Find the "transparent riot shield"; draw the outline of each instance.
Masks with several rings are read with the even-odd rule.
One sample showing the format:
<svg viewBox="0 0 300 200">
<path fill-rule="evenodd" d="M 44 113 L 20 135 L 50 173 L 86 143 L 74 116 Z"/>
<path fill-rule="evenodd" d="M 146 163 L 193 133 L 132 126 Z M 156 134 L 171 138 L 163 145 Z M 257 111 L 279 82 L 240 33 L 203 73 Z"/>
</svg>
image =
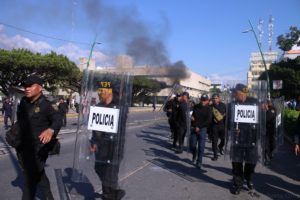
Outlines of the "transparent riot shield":
<svg viewBox="0 0 300 200">
<path fill-rule="evenodd" d="M 258 162 L 264 162 L 264 149 L 265 127 L 265 114 L 264 105 L 266 101 L 267 97 L 267 87 L 266 82 L 262 81 L 258 81 L 256 85 L 250 90 L 246 88 L 240 87 L 237 85 L 232 91 L 232 95 L 231 100 L 228 105 L 228 124 L 226 134 L 225 157 L 229 158 L 233 162 L 244 162 L 254 164 Z"/>
<path fill-rule="evenodd" d="M 119 189 L 119 171 L 122 171 L 122 163 L 124 155 L 126 124 L 128 109 L 130 103 L 132 82 L 131 77 L 127 74 L 110 74 L 95 70 L 85 71 L 85 77 L 83 81 L 83 89 L 81 97 L 80 113 L 78 121 L 78 131 L 77 129 L 72 176 L 73 182 L 90 182 L 96 191 L 101 191 L 116 198 L 122 190 Z"/>
<path fill-rule="evenodd" d="M 19 89 L 20 88 L 16 88 L 13 87 L 9 88 L 9 95 L 11 98 L 11 99 L 13 106 L 13 110 L 11 120 L 12 123 L 15 123 L 17 120 L 17 109 L 21 99 L 24 95 L 24 91 Z"/>
<path fill-rule="evenodd" d="M 284 142 L 284 112 L 284 98 L 283 97 L 279 98 L 273 99 L 273 102 L 272 102 L 276 112 L 275 128 L 275 132 L 273 138 L 273 153 L 276 153 L 278 149 Z"/>
</svg>

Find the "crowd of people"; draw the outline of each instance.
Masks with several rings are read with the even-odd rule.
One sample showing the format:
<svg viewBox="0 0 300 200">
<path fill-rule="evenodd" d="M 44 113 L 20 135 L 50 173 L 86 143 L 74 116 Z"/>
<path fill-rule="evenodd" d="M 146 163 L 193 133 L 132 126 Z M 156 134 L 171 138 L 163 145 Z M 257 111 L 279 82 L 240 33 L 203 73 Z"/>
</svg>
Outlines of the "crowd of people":
<svg viewBox="0 0 300 200">
<path fill-rule="evenodd" d="M 266 124 L 257 121 L 253 123 L 236 121 L 232 117 L 235 113 L 235 109 L 239 106 L 257 107 L 261 103 L 255 97 L 251 97 L 246 86 L 238 83 L 233 90 L 233 97 L 231 101 L 224 103 L 219 93 L 212 94 L 210 99 L 209 94 L 202 94 L 199 98 L 199 104 L 190 103 L 190 96 L 187 91 L 180 94 L 173 94 L 164 106 L 171 132 L 172 144 L 175 153 L 179 154 L 183 153 L 185 140 L 188 134 L 188 150 L 191 154 L 192 161 L 196 168 L 201 169 L 202 167 L 205 148 L 207 137 L 211 140 L 213 156 L 210 160 L 215 161 L 225 153 L 226 143 L 230 144 L 230 156 L 232 164 L 232 193 L 238 195 L 243 187 L 245 181 L 247 186 L 250 191 L 254 190 L 253 179 L 256 165 L 259 159 L 258 145 L 259 141 L 257 135 L 261 130 L 259 126 L 264 125 L 266 130 L 264 144 L 265 148 L 263 154 L 265 165 L 269 165 L 273 157 L 274 141 L 274 135 L 276 124 L 276 110 L 271 100 L 265 101 L 261 107 L 266 117 Z M 69 110 L 68 103 L 61 97 L 58 104 L 54 104 L 47 99 L 42 92 L 43 86 L 43 80 L 39 77 L 34 75 L 28 77 L 25 81 L 23 97 L 18 105 L 17 116 L 21 138 L 21 143 L 16 147 L 17 155 L 24 177 L 24 182 L 22 199 L 34 199 L 38 186 L 46 199 L 54 199 L 50 188 L 50 184 L 44 168 L 49 154 L 57 142 L 57 135 L 62 126 L 66 126 L 67 122 L 66 114 Z M 125 191 L 118 186 L 118 174 L 123 152 L 127 111 L 123 113 L 121 127 L 118 131 L 119 135 L 115 138 L 115 133 L 96 130 L 93 130 L 92 134 L 90 151 L 95 153 L 95 164 L 94 168 L 102 184 L 102 199 L 111 199 L 118 200 L 123 198 Z M 118 96 L 112 94 L 115 89 L 111 80 L 106 82 L 97 91 L 100 103 L 96 104 L 96 98 L 92 98 L 91 105 L 107 109 L 117 107 Z M 13 104 L 8 97 L 3 104 L 3 109 L 5 129 L 9 129 L 8 120 L 12 118 Z M 295 136 L 295 145 L 294 150 L 296 155 L 300 155 L 299 138 L 299 131 Z M 296 126 L 300 128 L 300 114 Z"/>
<path fill-rule="evenodd" d="M 245 180 L 249 191 L 253 190 L 253 176 L 258 159 L 263 156 L 264 165 L 270 165 L 273 156 L 275 131 L 276 113 L 276 109 L 272 104 L 271 99 L 267 101 L 260 107 L 266 118 L 265 127 L 266 131 L 263 141 L 259 141 L 257 136 L 260 132 L 259 125 L 264 122 L 250 123 L 245 122 L 243 123 L 236 122 L 233 118 L 235 105 L 256 106 L 260 104 L 259 100 L 250 96 L 247 87 L 242 84 L 237 84 L 233 91 L 232 101 L 224 103 L 218 93 L 212 94 L 210 99 L 208 94 L 202 94 L 199 99 L 199 103 L 189 106 L 189 94 L 185 92 L 176 95 L 172 95 L 165 105 L 164 110 L 167 115 L 173 141 L 173 148 L 176 153 L 182 153 L 185 136 L 189 133 L 187 144 L 187 151 L 191 152 L 192 161 L 195 165 L 195 167 L 201 169 L 202 165 L 206 141 L 207 137 L 211 141 L 212 155 L 211 161 L 217 161 L 219 156 L 224 155 L 225 141 L 231 146 L 228 149 L 232 163 L 233 186 L 232 191 L 233 194 L 239 194 L 243 185 Z M 264 150 L 259 156 L 258 147 L 258 142 L 263 142 Z M 295 145 L 295 154 L 299 153 L 299 145 Z"/>
</svg>

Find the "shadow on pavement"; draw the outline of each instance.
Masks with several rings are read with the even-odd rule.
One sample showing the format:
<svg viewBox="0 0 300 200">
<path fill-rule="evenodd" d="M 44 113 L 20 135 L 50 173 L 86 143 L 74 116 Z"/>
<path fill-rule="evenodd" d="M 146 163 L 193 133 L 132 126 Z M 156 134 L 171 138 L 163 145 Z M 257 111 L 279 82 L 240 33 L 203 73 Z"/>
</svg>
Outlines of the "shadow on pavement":
<svg viewBox="0 0 300 200">
<path fill-rule="evenodd" d="M 281 178 L 274 175 L 263 174 L 261 173 L 256 173 L 254 179 L 255 188 L 258 192 L 267 196 L 271 198 L 272 199 L 299 199 L 300 193 L 300 188 L 299 184 L 293 184 L 286 181 Z"/>
<path fill-rule="evenodd" d="M 286 142 L 285 144 L 280 147 L 278 152 L 275 155 L 273 159 L 271 164 L 270 169 L 271 170 L 275 172 L 286 176 L 296 181 L 300 181 L 300 174 L 299 170 L 300 166 L 300 156 L 296 156 L 294 153 L 292 145 Z"/>
<path fill-rule="evenodd" d="M 67 196 L 81 196 L 86 200 L 93 200 L 100 197 L 99 194 L 94 192 L 95 191 L 93 186 L 91 182 L 89 181 L 87 177 L 81 174 L 77 171 L 72 168 L 65 168 L 64 171 L 62 178 L 63 182 L 66 187 L 66 191 L 69 195 Z M 72 173 L 78 174 L 76 175 L 80 176 L 80 181 L 76 182 L 72 180 L 72 174 L 74 177 L 74 174 Z"/>
<path fill-rule="evenodd" d="M 257 191 L 264 194 L 268 196 L 272 199 L 299 199 L 300 193 L 300 175 L 299 171 L 300 163 L 300 158 L 295 156 L 293 152 L 292 145 L 286 142 L 285 144 L 280 147 L 278 152 L 275 155 L 269 168 L 272 171 L 283 176 L 281 177 L 274 175 L 265 174 L 261 173 L 256 173 L 254 178 L 257 185 Z M 299 184 L 294 184 L 285 180 L 284 181 L 285 177 L 294 180 Z"/>
<path fill-rule="evenodd" d="M 170 131 L 167 125 L 157 125 L 143 131 L 137 136 L 149 143 L 155 144 L 158 148 L 143 149 L 147 156 L 155 157 L 148 162 L 150 162 L 190 182 L 206 182 L 230 190 L 231 186 L 231 181 L 216 180 L 206 175 L 204 170 L 200 170 L 194 167 L 190 159 L 186 158 L 182 158 L 170 151 L 171 147 L 170 140 L 165 139 Z M 299 199 L 300 193 L 299 184 L 292 183 L 282 177 L 277 176 L 276 174 L 272 175 L 263 173 L 255 173 L 254 178 L 255 189 L 260 193 L 265 195 L 272 199 Z M 283 175 L 295 181 L 300 181 L 300 176 L 299 169 L 300 163 L 300 159 L 294 155 L 290 145 L 285 144 L 280 149 L 273 159 L 273 163 L 269 169 L 278 174 Z M 210 168 L 232 176 L 231 168 L 222 167 L 209 165 L 210 164 L 204 164 L 204 168 Z M 205 153 L 208 158 L 211 153 L 211 147 L 206 147 Z"/>
<path fill-rule="evenodd" d="M 175 161 L 167 160 L 159 158 L 157 158 L 150 161 L 152 163 L 184 179 L 191 182 L 206 182 L 229 190 L 231 184 L 227 181 L 217 180 L 206 175 L 205 173 L 206 171 L 202 169 L 195 168 L 194 166 L 187 166 Z"/>
</svg>

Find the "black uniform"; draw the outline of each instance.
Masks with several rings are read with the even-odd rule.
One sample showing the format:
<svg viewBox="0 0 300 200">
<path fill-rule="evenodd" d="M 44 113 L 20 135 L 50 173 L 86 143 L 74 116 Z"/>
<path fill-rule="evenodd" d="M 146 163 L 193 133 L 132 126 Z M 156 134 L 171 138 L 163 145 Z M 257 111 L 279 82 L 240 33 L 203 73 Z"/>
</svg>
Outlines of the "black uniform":
<svg viewBox="0 0 300 200">
<path fill-rule="evenodd" d="M 274 107 L 273 106 L 269 106 L 267 111 L 266 114 L 266 137 L 265 142 L 266 140 L 265 151 L 265 164 L 268 165 L 272 158 L 272 155 L 274 147 L 275 127 L 276 129 L 276 111 Z"/>
<path fill-rule="evenodd" d="M 34 199 L 34 198 L 38 184 L 46 199 L 53 199 L 52 193 L 51 193 L 49 181 L 45 173 L 44 169 L 46 161 L 48 157 L 48 153 L 53 146 L 54 139 L 55 139 L 61 127 L 61 116 L 56 105 L 47 100 L 45 96 L 41 95 L 37 100 L 31 103 L 29 98 L 24 97 L 22 98 L 17 112 L 17 116 L 18 122 L 20 126 L 21 136 L 21 145 L 17 149 L 17 155 L 20 163 L 23 169 L 24 176 L 25 182 L 22 199 L 26 199 L 30 200 Z M 48 128 L 54 129 L 54 134 L 51 141 L 47 144 L 43 144 L 38 138 L 41 133 Z"/>
<path fill-rule="evenodd" d="M 188 121 L 189 117 L 189 108 L 187 103 L 185 102 L 179 102 L 175 118 L 176 124 L 176 137 L 178 137 L 178 142 L 179 144 L 178 151 L 180 154 L 183 150 L 183 146 L 184 140 L 187 130 L 188 126 L 187 128 L 188 123 L 191 123 Z M 175 146 L 176 145 L 175 140 L 175 136 L 173 146 L 175 142 Z"/>
<path fill-rule="evenodd" d="M 223 154 L 223 150 L 225 138 L 225 124 L 226 108 L 225 104 L 221 102 L 220 101 L 218 105 L 212 104 L 212 111 L 213 117 L 211 125 L 211 129 L 213 138 L 212 143 L 212 147 L 214 155 L 214 159 L 217 159 L 218 155 L 218 148 L 221 154 Z M 219 137 L 221 141 L 219 145 L 218 146 L 218 141 Z"/>
<path fill-rule="evenodd" d="M 3 104 L 2 111 L 3 114 L 4 112 L 4 123 L 6 131 L 8 128 L 8 118 L 12 124 L 11 118 L 12 120 L 12 116 L 13 104 L 10 100 L 7 102 L 6 99 Z"/>
<path fill-rule="evenodd" d="M 63 103 L 59 103 L 58 107 L 62 117 L 62 122 L 63 126 L 66 126 L 67 122 L 66 115 L 68 111 L 68 104 L 65 102 L 61 102 Z"/>
<path fill-rule="evenodd" d="M 177 139 L 178 139 L 175 129 L 176 131 L 176 116 L 178 108 L 178 105 L 179 103 L 176 97 L 172 99 L 168 100 L 164 108 L 164 112 L 165 111 L 168 118 L 168 122 L 170 127 L 171 133 L 171 135 L 172 133 L 171 138 L 175 139 L 173 141 L 173 147 L 176 147 Z"/>
<path fill-rule="evenodd" d="M 233 141 L 234 143 L 231 148 L 232 169 L 233 177 L 233 181 L 235 190 L 239 192 L 243 185 L 244 178 L 246 179 L 249 189 L 253 189 L 253 185 L 252 181 L 255 167 L 258 159 L 257 136 L 257 131 L 259 127 L 259 124 L 243 123 L 239 123 L 237 128 L 241 131 L 237 134 L 233 133 Z M 251 97 L 247 97 L 245 101 L 241 103 L 236 102 L 235 104 L 244 105 L 258 105 L 257 99 Z M 234 123 L 232 128 L 237 127 L 237 123 Z M 245 162 L 245 165 L 242 164 Z"/>
<path fill-rule="evenodd" d="M 207 129 L 210 125 L 212 118 L 212 112 L 210 106 L 208 105 L 205 106 L 200 103 L 196 105 L 195 105 L 193 109 L 192 117 L 193 119 L 191 124 L 192 126 L 192 130 L 190 140 L 190 149 L 193 155 L 193 163 L 195 160 L 197 156 L 197 162 L 196 167 L 201 168 L 202 164 L 202 160 L 204 155 L 205 144 Z M 196 133 L 195 130 L 196 128 L 200 128 L 200 132 Z M 198 144 L 198 152 L 196 152 L 197 148 L 197 142 Z"/>
<path fill-rule="evenodd" d="M 102 190 L 105 195 L 103 199 L 119 199 L 125 194 L 120 194 L 125 191 L 119 189 L 118 180 L 118 176 L 120 163 L 123 157 L 125 137 L 125 126 L 127 115 L 127 108 L 124 108 L 120 114 L 121 117 L 119 122 L 121 121 L 119 130 L 117 134 L 113 133 L 94 131 L 93 132 L 91 141 L 92 145 L 97 145 L 97 150 L 95 153 L 95 165 L 94 167 L 96 172 L 102 183 Z M 107 105 L 100 103 L 95 106 L 101 107 L 116 108 L 116 103 L 112 102 Z"/>
</svg>

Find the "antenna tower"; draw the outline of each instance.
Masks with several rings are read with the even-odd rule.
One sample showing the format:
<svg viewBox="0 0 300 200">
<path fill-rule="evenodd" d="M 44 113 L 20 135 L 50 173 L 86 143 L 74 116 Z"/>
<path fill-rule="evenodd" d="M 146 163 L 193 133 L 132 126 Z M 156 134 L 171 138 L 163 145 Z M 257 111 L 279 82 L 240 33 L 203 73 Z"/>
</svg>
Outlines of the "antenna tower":
<svg viewBox="0 0 300 200">
<path fill-rule="evenodd" d="M 269 31 L 268 38 L 269 50 L 271 53 L 272 49 L 272 42 L 273 30 L 274 24 L 273 26 L 274 17 L 273 19 L 272 15 L 270 15 L 269 20 L 269 27 L 268 25 Z"/>
<path fill-rule="evenodd" d="M 261 47 L 262 41 L 262 37 L 264 32 L 263 31 L 263 21 L 261 17 L 259 20 L 258 31 L 259 31 L 258 42 L 260 47 Z"/>
</svg>

